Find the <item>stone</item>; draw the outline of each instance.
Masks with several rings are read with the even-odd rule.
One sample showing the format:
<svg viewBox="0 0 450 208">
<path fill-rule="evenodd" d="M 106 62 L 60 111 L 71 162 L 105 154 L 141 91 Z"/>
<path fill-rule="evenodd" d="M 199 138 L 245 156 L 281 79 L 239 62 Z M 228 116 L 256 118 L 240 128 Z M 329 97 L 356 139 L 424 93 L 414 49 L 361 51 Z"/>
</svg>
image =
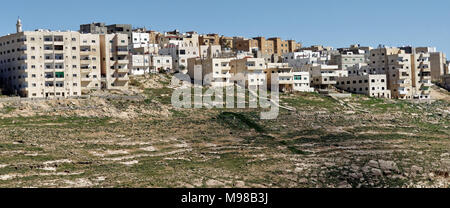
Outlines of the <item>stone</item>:
<svg viewBox="0 0 450 208">
<path fill-rule="evenodd" d="M 392 171 L 398 171 L 398 168 L 396 163 L 392 161 L 389 161 L 379 160 L 379 165 L 381 170 L 385 172 Z"/>
<path fill-rule="evenodd" d="M 373 168 L 379 168 L 379 166 L 378 162 L 374 160 L 370 160 L 368 164 L 368 166 L 372 167 Z"/>
<path fill-rule="evenodd" d="M 381 170 L 376 168 L 372 168 L 372 170 L 371 170 L 373 175 L 376 176 L 382 176 L 383 174 Z"/>
</svg>

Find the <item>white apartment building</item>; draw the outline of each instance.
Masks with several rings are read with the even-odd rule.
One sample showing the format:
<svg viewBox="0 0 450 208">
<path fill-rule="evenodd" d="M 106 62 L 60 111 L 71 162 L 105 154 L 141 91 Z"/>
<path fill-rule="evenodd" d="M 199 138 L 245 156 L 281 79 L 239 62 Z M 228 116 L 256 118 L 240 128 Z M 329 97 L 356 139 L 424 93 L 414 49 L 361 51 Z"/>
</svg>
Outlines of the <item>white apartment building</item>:
<svg viewBox="0 0 450 208">
<path fill-rule="evenodd" d="M 336 65 L 327 65 L 317 64 L 313 64 L 309 66 L 309 68 L 311 75 L 311 83 L 313 87 L 324 88 L 328 88 L 329 86 L 336 85 L 337 83 L 337 79 L 340 77 L 347 77 L 348 75 L 348 71 L 344 70 L 339 70 L 339 67 Z"/>
<path fill-rule="evenodd" d="M 147 74 L 152 73 L 166 72 L 171 71 L 172 67 L 172 57 L 170 56 L 161 55 L 147 54 L 139 54 L 135 55 L 131 55 L 130 66 L 130 74 L 138 76 Z"/>
<path fill-rule="evenodd" d="M 314 87 L 313 89 L 310 85 L 310 73 L 308 72 L 298 71 L 294 71 L 292 72 L 293 76 L 293 91 L 304 92 L 314 92 Z"/>
<path fill-rule="evenodd" d="M 219 45 L 201 45 L 199 49 L 200 53 L 200 57 L 202 58 L 213 57 L 219 57 L 221 54 L 221 46 Z"/>
<path fill-rule="evenodd" d="M 80 34 L 77 32 L 54 32 L 41 30 L 22 32 L 18 26 L 18 33 L 7 35 L 0 38 L 0 82 L 8 93 L 20 95 L 21 97 L 36 98 L 44 98 L 81 96 L 80 69 Z"/>
<path fill-rule="evenodd" d="M 132 75 L 142 75 L 150 73 L 151 62 L 151 58 L 150 55 L 146 54 L 141 54 L 143 55 L 137 54 L 139 55 L 131 55 L 130 64 L 130 68 L 129 73 Z"/>
<path fill-rule="evenodd" d="M 367 64 L 357 64 L 347 69 L 349 76 L 347 77 L 338 77 L 336 87 L 345 91 L 358 94 L 363 94 L 371 97 L 384 98 L 391 98 L 390 92 L 387 88 L 387 79 L 385 74 L 369 74 L 370 68 Z"/>
<path fill-rule="evenodd" d="M 139 32 L 132 32 L 131 42 L 129 46 L 130 46 L 130 49 L 146 47 L 149 45 L 150 35 L 149 33 Z"/>
<path fill-rule="evenodd" d="M 151 58 L 151 68 L 152 72 L 157 73 L 155 72 L 160 72 L 162 71 L 167 72 L 171 71 L 173 66 L 172 57 L 167 55 L 152 55 Z"/>
<path fill-rule="evenodd" d="M 327 54 L 323 54 L 323 56 L 321 52 L 314 52 L 310 50 L 304 50 L 304 51 L 289 53 L 283 55 L 282 58 L 284 63 L 288 63 L 290 67 L 292 67 L 296 69 L 300 69 L 304 66 L 310 64 L 326 64 L 330 58 L 331 57 Z"/>
</svg>

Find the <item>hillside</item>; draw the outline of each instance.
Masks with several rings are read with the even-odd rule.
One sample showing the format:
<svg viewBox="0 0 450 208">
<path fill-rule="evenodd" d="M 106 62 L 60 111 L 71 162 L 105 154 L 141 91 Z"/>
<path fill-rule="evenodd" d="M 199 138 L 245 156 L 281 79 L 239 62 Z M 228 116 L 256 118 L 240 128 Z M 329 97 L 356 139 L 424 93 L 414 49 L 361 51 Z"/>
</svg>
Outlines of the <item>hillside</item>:
<svg viewBox="0 0 450 208">
<path fill-rule="evenodd" d="M 282 109 L 277 120 L 259 120 L 260 109 L 176 109 L 171 106 L 170 101 L 173 89 L 170 85 L 170 76 L 153 74 L 150 78 L 133 78 L 130 93 L 93 92 L 90 98 L 77 100 L 29 101 L 0 102 L 0 187 L 443 187 L 448 188 L 450 181 L 450 101 L 448 92 L 433 89 L 439 100 L 431 103 L 413 103 L 406 101 L 376 99 L 358 95 L 342 100 L 337 100 L 314 93 L 302 93 L 281 95 L 282 105 L 295 108 L 295 112 Z"/>
</svg>

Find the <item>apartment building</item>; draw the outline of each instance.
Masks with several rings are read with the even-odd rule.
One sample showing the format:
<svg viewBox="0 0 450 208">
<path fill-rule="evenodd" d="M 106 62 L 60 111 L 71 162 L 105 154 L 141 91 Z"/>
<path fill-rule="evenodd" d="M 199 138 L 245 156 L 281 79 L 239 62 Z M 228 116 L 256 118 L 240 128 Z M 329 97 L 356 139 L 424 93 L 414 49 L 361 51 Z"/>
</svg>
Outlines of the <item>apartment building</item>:
<svg viewBox="0 0 450 208">
<path fill-rule="evenodd" d="M 92 34 L 107 34 L 108 32 L 107 28 L 105 23 L 89 23 L 91 24 L 86 24 L 80 25 L 80 33 L 85 34 L 91 33 Z"/>
<path fill-rule="evenodd" d="M 384 98 L 391 98 L 390 92 L 387 88 L 387 79 L 385 74 L 369 74 L 370 69 L 367 64 L 357 64 L 352 67 L 348 67 L 348 77 L 338 77 L 337 80 L 336 87 L 345 91 L 358 94 L 363 94 L 371 97 Z"/>
<path fill-rule="evenodd" d="M 128 58 L 129 54 L 128 49 L 128 38 L 129 38 L 127 34 L 109 34 L 105 35 L 100 35 L 100 46 L 105 50 L 101 50 L 101 54 L 102 60 L 101 62 L 102 66 L 101 75 L 102 73 L 102 88 L 111 89 L 122 90 L 128 88 L 129 80 L 128 73 L 129 71 L 128 66 L 129 62 Z"/>
<path fill-rule="evenodd" d="M 282 38 L 276 37 L 272 37 L 274 38 L 270 38 L 267 40 L 273 41 L 274 47 L 274 54 L 278 55 L 276 56 L 281 56 L 286 53 L 289 53 L 289 41 L 284 41 L 280 39 Z"/>
<path fill-rule="evenodd" d="M 266 80 L 266 76 L 264 72 L 266 68 L 266 63 L 264 59 L 260 58 L 251 58 L 247 58 L 239 59 L 231 61 L 231 73 L 236 75 L 237 74 L 242 74 L 244 77 L 246 86 L 258 86 L 263 85 L 265 80 Z"/>
<path fill-rule="evenodd" d="M 258 42 L 259 50 L 263 55 L 269 55 L 276 54 L 275 47 L 275 41 L 273 40 L 268 40 L 264 37 L 256 37 L 252 39 L 256 40 Z"/>
<path fill-rule="evenodd" d="M 336 65 L 313 64 L 312 64 L 308 66 L 308 67 L 311 74 L 311 85 L 314 87 L 324 89 L 328 88 L 337 84 L 337 81 L 339 77 L 347 77 L 348 75 L 348 71 L 344 70 L 339 70 L 339 67 Z"/>
<path fill-rule="evenodd" d="M 371 50 L 369 66 L 372 73 L 381 74 L 387 74 L 387 86 L 390 91 L 391 89 L 391 97 L 397 99 L 430 99 L 431 74 L 429 58 L 429 53 L 416 53 L 414 49 L 410 47 L 402 48 L 404 49 L 396 48 L 381 47 Z"/>
<path fill-rule="evenodd" d="M 199 41 L 200 45 L 220 45 L 220 36 L 217 34 L 208 34 L 204 35 L 200 35 L 199 37 Z"/>
<path fill-rule="evenodd" d="M 233 39 L 234 38 L 230 37 L 221 36 L 219 40 L 221 47 L 224 49 L 230 50 L 233 49 Z"/>
<path fill-rule="evenodd" d="M 287 40 L 288 44 L 288 52 L 291 53 L 296 52 L 302 48 L 302 44 L 300 43 L 298 43 L 294 40 Z"/>
<path fill-rule="evenodd" d="M 148 54 L 136 54 L 130 56 L 129 73 L 132 75 L 144 75 L 150 73 L 151 61 L 151 56 Z"/>
<path fill-rule="evenodd" d="M 150 34 L 146 32 L 131 32 L 132 36 L 129 47 L 130 49 L 139 48 L 148 47 L 150 43 Z"/>
<path fill-rule="evenodd" d="M 18 21 L 17 33 L 0 37 L 0 75 L 1 83 L 8 94 L 16 94 L 22 97 L 35 98 L 81 96 L 80 70 L 80 41 L 80 32 L 70 32 L 46 31 L 42 30 L 21 32 L 21 22 Z"/>
<path fill-rule="evenodd" d="M 100 46 L 100 36 L 102 35 L 96 34 L 81 34 L 79 42 L 80 48 L 80 66 L 81 86 L 82 90 L 101 89 L 101 53 L 102 49 Z"/>
<path fill-rule="evenodd" d="M 173 64 L 172 61 L 172 57 L 167 55 L 152 55 L 151 58 L 151 71 L 152 73 L 163 72 L 170 72 L 172 69 Z"/>
<path fill-rule="evenodd" d="M 197 83 L 202 83 L 203 85 L 207 85 L 215 87 L 230 86 L 234 84 L 232 80 L 231 65 L 232 58 L 214 58 L 211 57 L 207 58 L 188 58 L 188 67 L 187 74 Z M 195 72 L 201 69 L 201 77 L 195 77 Z"/>
<path fill-rule="evenodd" d="M 313 88 L 309 85 L 311 84 L 310 79 L 310 74 L 311 73 L 302 71 L 295 70 L 292 72 L 293 76 L 293 91 L 304 92 L 314 92 L 314 88 Z"/>
<path fill-rule="evenodd" d="M 347 68 L 352 67 L 356 64 L 362 63 L 366 63 L 366 59 L 364 54 L 353 54 L 353 52 L 346 52 L 343 54 L 337 54 L 331 55 L 331 58 L 329 62 L 330 65 L 338 65 L 339 70 L 347 70 Z"/>
<path fill-rule="evenodd" d="M 160 49 L 159 54 L 162 55 L 168 55 L 172 57 L 173 69 L 177 71 L 186 72 L 188 65 L 188 58 L 196 58 L 200 56 L 199 35 L 195 32 L 188 32 L 182 35 L 175 31 L 178 34 L 167 34 L 162 41 L 162 43 L 165 47 Z"/>
<path fill-rule="evenodd" d="M 108 34 L 125 34 L 127 35 L 127 39 L 129 43 L 133 41 L 131 41 L 132 33 L 132 25 L 130 24 L 115 24 L 111 25 L 106 25 Z"/>
<path fill-rule="evenodd" d="M 278 79 L 279 89 L 281 92 L 290 92 L 294 91 L 294 71 L 292 67 L 289 67 L 289 65 L 285 63 L 267 63 L 267 68 L 265 71 L 267 81 L 268 89 L 271 89 L 272 81 L 272 77 L 277 75 Z"/>
<path fill-rule="evenodd" d="M 248 39 L 241 37 L 233 37 L 233 42 L 232 47 L 234 51 L 240 51 L 251 52 L 259 49 L 259 44 L 257 40 L 252 39 Z"/>
<path fill-rule="evenodd" d="M 293 52 L 285 54 L 281 58 L 283 63 L 288 63 L 290 67 L 292 67 L 295 69 L 301 69 L 303 66 L 311 64 L 325 64 L 329 61 L 330 57 L 330 56 L 326 54 L 322 55 L 322 53 L 318 52 L 314 52 L 310 50 L 304 50 L 297 52 Z"/>
<path fill-rule="evenodd" d="M 222 51 L 221 46 L 219 45 L 200 45 L 199 50 L 200 54 L 199 54 L 201 58 L 212 57 L 219 57 L 221 55 Z"/>
</svg>

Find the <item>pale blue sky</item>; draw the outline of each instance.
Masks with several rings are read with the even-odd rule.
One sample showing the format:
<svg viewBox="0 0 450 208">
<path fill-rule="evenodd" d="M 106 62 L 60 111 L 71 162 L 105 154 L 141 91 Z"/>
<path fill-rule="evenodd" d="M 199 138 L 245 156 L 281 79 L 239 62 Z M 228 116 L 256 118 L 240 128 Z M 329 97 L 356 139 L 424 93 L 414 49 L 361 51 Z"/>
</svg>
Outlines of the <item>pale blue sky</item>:
<svg viewBox="0 0 450 208">
<path fill-rule="evenodd" d="M 167 31 L 175 29 L 186 31 L 194 30 L 200 33 L 217 33 L 229 36 L 244 36 L 248 37 L 261 36 L 279 36 L 285 39 L 295 39 L 307 45 L 320 44 L 338 47 L 344 47 L 354 43 L 376 47 L 379 43 L 391 46 L 411 45 L 418 46 L 434 46 L 450 55 L 450 1 L 446 0 L 287 0 L 268 1 L 257 0 L 172 0 L 168 1 L 138 0 L 40 0 L 38 1 L 3 1 L 2 5 L 0 35 L 15 32 L 15 23 L 17 16 L 21 16 L 25 30 L 33 30 L 39 28 L 46 28 L 56 30 L 79 30 L 79 24 L 102 21 L 108 24 L 119 23 L 131 23 L 135 27 L 145 26 L 149 29 L 161 31 Z"/>
</svg>

